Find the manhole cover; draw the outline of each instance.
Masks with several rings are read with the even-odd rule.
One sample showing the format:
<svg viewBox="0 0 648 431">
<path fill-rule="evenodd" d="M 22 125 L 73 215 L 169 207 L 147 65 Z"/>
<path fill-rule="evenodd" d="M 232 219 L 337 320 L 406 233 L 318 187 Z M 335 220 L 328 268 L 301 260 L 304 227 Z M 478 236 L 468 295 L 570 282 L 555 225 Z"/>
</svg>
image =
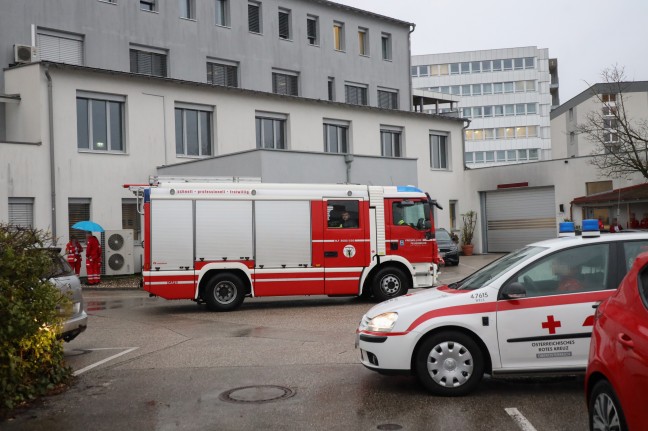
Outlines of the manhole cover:
<svg viewBox="0 0 648 431">
<path fill-rule="evenodd" d="M 284 387 L 271 385 L 262 385 L 258 386 L 250 386 L 237 388 L 229 390 L 221 394 L 219 398 L 224 401 L 236 403 L 255 403 L 255 404 L 275 401 L 292 397 L 296 393 L 292 389 Z"/>
</svg>

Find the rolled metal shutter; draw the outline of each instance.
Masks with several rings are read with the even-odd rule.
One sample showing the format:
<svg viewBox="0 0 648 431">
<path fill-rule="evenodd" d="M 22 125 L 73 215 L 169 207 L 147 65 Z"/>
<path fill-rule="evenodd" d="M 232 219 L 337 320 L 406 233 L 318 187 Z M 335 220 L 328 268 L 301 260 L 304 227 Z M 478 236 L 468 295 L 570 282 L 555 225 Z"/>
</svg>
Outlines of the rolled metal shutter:
<svg viewBox="0 0 648 431">
<path fill-rule="evenodd" d="M 555 192 L 553 187 L 523 189 L 494 191 L 486 193 L 487 252 L 509 252 L 520 248 L 530 243 L 556 237 L 557 233 L 555 202 Z"/>
</svg>

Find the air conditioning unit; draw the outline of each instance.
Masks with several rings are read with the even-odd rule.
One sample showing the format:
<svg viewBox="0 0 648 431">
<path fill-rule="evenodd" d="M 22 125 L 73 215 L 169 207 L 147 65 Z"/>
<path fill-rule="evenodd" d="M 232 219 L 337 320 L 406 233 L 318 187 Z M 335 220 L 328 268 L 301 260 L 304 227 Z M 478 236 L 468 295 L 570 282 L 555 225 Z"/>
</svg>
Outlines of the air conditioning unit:
<svg viewBox="0 0 648 431">
<path fill-rule="evenodd" d="M 36 61 L 37 52 L 37 48 L 35 46 L 16 44 L 14 46 L 14 63 L 30 63 Z"/>
<path fill-rule="evenodd" d="M 125 230 L 107 230 L 101 235 L 102 259 L 102 273 L 108 276 L 117 275 L 126 275 L 134 273 L 134 261 L 133 254 L 134 248 L 133 229 L 127 229 Z"/>
</svg>

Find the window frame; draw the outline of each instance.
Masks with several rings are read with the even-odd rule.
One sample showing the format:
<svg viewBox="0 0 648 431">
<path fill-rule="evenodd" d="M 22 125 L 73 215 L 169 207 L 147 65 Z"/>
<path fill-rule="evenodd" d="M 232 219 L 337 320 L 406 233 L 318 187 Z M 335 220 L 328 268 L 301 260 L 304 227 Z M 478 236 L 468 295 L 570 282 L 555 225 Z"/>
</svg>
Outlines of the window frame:
<svg viewBox="0 0 648 431">
<path fill-rule="evenodd" d="M 176 103 L 174 109 L 174 123 L 176 128 L 175 133 L 175 155 L 179 158 L 202 158 L 214 156 L 214 129 L 213 125 L 214 117 L 214 107 L 212 106 Z M 196 124 L 198 154 L 188 154 L 189 142 L 188 143 L 187 112 L 195 112 L 196 116 L 197 126 Z M 209 154 L 203 153 L 203 120 L 200 113 L 205 113 L 207 116 L 207 136 L 209 140 L 209 146 L 208 144 Z M 182 126 L 182 153 L 178 152 L 178 132 L 177 128 L 178 122 L 177 114 L 179 110 L 181 114 Z"/>
<path fill-rule="evenodd" d="M 215 25 L 217 26 L 231 28 L 230 7 L 230 0 L 215 0 Z M 219 23 L 219 16 L 221 21 Z"/>
<path fill-rule="evenodd" d="M 141 11 L 158 13 L 158 0 L 140 0 L 139 3 L 139 10 Z M 148 8 L 144 8 L 141 6 L 145 5 L 149 7 Z"/>
<path fill-rule="evenodd" d="M 399 109 L 398 96 L 399 94 L 398 90 L 382 88 L 378 88 L 377 91 L 378 107 L 384 109 Z M 388 98 L 386 105 L 382 103 Z"/>
<path fill-rule="evenodd" d="M 168 77 L 168 51 L 161 49 L 130 45 L 129 50 L 130 72 L 133 73 L 151 76 Z M 147 71 L 143 71 L 139 70 L 140 61 L 146 60 L 140 58 L 140 56 L 149 55 L 152 57 L 148 60 L 150 64 L 150 73 Z M 155 72 L 153 63 L 156 58 L 160 58 L 160 74 L 152 73 Z M 134 65 L 137 70 L 132 70 Z M 134 54 L 136 58 L 132 58 Z"/>
<path fill-rule="evenodd" d="M 295 72 L 276 69 L 272 69 L 272 92 L 276 94 L 292 96 L 299 96 L 299 73 Z"/>
<path fill-rule="evenodd" d="M 336 120 L 324 119 L 323 125 L 324 143 L 324 152 L 334 154 L 350 154 L 349 136 L 350 122 L 346 121 Z M 338 147 L 338 151 L 332 151 L 331 132 L 335 132 Z M 343 141 L 342 145 L 339 144 Z"/>
<path fill-rule="evenodd" d="M 307 19 L 307 27 L 306 31 L 308 44 L 311 46 L 319 46 L 320 43 L 319 38 L 319 17 L 314 15 L 307 15 L 306 19 Z M 310 33 L 309 21 L 314 23 L 312 27 L 314 31 L 314 35 Z"/>
<path fill-rule="evenodd" d="M 382 157 L 400 158 L 405 157 L 404 153 L 403 136 L 403 128 L 399 127 L 380 125 L 380 132 L 381 154 Z M 390 154 L 385 153 L 388 148 Z"/>
<path fill-rule="evenodd" d="M 369 106 L 368 89 L 368 85 L 345 82 L 345 103 L 354 105 L 365 106 Z M 352 90 L 359 103 L 355 103 L 351 101 L 349 94 Z"/>
<path fill-rule="evenodd" d="M 358 27 L 358 40 L 359 56 L 370 57 L 369 31 L 369 29 L 364 27 Z"/>
<path fill-rule="evenodd" d="M 248 14 L 248 32 L 250 33 L 262 35 L 263 34 L 262 11 L 262 3 L 257 1 L 251 1 L 249 0 L 247 4 L 248 6 L 247 10 Z M 256 18 L 256 23 L 257 25 L 254 29 L 253 26 L 254 21 L 251 18 Z M 252 11 L 256 11 L 253 13 L 257 16 L 254 17 Z"/>
<path fill-rule="evenodd" d="M 289 9 L 280 7 L 278 10 L 278 36 L 280 40 L 292 41 L 293 37 L 292 26 L 292 11 Z M 286 23 L 282 25 L 282 15 Z M 283 25 L 286 27 L 282 29 Z"/>
<path fill-rule="evenodd" d="M 447 132 L 429 131 L 429 138 L 430 162 L 430 168 L 433 170 L 450 170 L 450 154 L 449 135 Z"/>
<path fill-rule="evenodd" d="M 179 0 L 180 12 L 179 18 L 187 20 L 196 21 L 196 0 Z M 186 11 L 187 16 L 182 16 Z M 182 8 L 186 5 L 186 10 Z"/>
<path fill-rule="evenodd" d="M 335 51 L 340 52 L 345 52 L 345 35 L 344 22 L 338 21 L 333 21 L 333 46 Z"/>
<path fill-rule="evenodd" d="M 284 150 L 288 149 L 288 138 L 287 134 L 288 124 L 288 116 L 284 114 L 278 114 L 256 111 L 255 116 L 256 142 L 256 149 L 265 149 Z M 272 147 L 267 147 L 263 146 L 265 139 L 265 129 L 264 125 L 266 121 L 272 121 Z M 281 138 L 281 143 L 277 138 L 277 127 L 280 127 L 279 134 Z"/>
<path fill-rule="evenodd" d="M 387 61 L 393 61 L 392 40 L 392 36 L 390 33 L 382 32 L 381 35 L 381 52 L 382 60 Z"/>
<path fill-rule="evenodd" d="M 8 197 L 8 224 L 16 226 L 21 226 L 30 228 L 34 226 L 34 208 L 35 198 L 31 197 Z M 19 220 L 18 213 L 24 214 L 24 220 Z"/>
<path fill-rule="evenodd" d="M 73 227 L 71 226 L 80 221 L 91 220 L 92 201 L 91 198 L 68 198 L 68 204 L 67 208 L 68 216 L 68 237 L 71 239 L 76 239 L 85 244 L 85 231 L 71 228 Z"/>
<path fill-rule="evenodd" d="M 239 75 L 239 64 L 236 62 L 232 62 L 221 60 L 208 58 L 206 62 L 207 73 L 206 78 L 206 83 L 213 85 L 217 85 L 236 88 L 240 88 Z M 222 69 L 224 84 L 214 83 L 215 70 L 217 67 Z M 232 76 L 234 80 L 233 84 L 229 81 Z M 229 72 L 233 69 L 233 74 Z M 210 81 L 210 75 L 212 75 L 211 82 Z"/>
<path fill-rule="evenodd" d="M 78 91 L 76 95 L 77 151 L 84 152 L 90 152 L 98 154 L 127 154 L 126 131 L 126 97 L 124 96 L 101 94 Z M 95 121 L 96 117 L 93 116 L 95 103 L 105 103 L 105 117 L 106 149 L 97 148 L 95 140 Z M 112 122 L 113 118 L 113 114 L 110 108 L 112 104 L 116 104 L 119 108 L 119 130 L 120 136 L 119 141 L 121 145 L 121 149 L 113 149 L 113 136 L 114 130 Z M 86 120 L 85 129 L 79 130 L 80 123 L 79 106 L 79 100 L 85 101 L 85 110 L 86 114 L 83 118 Z M 82 131 L 86 131 L 87 147 L 80 147 L 80 139 Z"/>
</svg>

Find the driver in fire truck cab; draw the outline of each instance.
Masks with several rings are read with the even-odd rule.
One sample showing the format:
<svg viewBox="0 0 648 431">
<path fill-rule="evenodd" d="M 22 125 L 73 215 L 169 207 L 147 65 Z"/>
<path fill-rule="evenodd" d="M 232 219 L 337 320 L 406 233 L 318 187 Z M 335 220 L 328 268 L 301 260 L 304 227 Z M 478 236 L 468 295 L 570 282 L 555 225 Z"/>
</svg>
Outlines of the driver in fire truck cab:
<svg viewBox="0 0 648 431">
<path fill-rule="evenodd" d="M 333 209 L 329 212 L 329 219 L 328 226 L 336 228 L 357 228 L 358 224 L 357 220 L 345 206 L 339 205 L 334 205 Z"/>
</svg>

